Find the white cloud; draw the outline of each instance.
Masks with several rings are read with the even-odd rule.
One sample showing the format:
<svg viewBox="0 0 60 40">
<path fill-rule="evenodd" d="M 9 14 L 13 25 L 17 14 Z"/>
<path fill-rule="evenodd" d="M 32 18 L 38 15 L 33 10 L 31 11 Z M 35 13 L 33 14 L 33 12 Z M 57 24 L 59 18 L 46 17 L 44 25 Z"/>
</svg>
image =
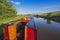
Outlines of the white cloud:
<svg viewBox="0 0 60 40">
<path fill-rule="evenodd" d="M 16 5 L 20 5 L 21 3 L 22 2 L 17 2 L 11 1 L 12 3 Z"/>
<path fill-rule="evenodd" d="M 10 2 L 14 3 L 16 2 L 12 1 Z"/>
<path fill-rule="evenodd" d="M 22 3 L 20 2 L 15 2 L 16 5 L 20 5 Z"/>
</svg>

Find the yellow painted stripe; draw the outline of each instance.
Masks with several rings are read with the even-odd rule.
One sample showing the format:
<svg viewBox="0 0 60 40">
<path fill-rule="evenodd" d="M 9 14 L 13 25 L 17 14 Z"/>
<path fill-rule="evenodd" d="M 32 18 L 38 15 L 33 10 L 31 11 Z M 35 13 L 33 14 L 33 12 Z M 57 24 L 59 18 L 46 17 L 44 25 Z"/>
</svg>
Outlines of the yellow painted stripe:
<svg viewBox="0 0 60 40">
<path fill-rule="evenodd" d="M 27 40 L 27 25 L 25 28 L 25 40 Z"/>
<path fill-rule="evenodd" d="M 9 36 L 9 40 L 15 40 L 16 38 L 16 26 L 12 25 L 8 27 Z"/>
</svg>

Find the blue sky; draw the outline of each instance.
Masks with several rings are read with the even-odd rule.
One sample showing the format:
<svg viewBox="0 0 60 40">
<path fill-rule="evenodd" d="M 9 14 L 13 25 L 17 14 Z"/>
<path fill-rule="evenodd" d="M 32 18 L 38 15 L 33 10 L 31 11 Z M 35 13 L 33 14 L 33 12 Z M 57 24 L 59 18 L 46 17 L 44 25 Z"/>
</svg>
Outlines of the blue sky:
<svg viewBox="0 0 60 40">
<path fill-rule="evenodd" d="M 22 14 L 33 13 L 33 14 L 38 13 L 44 13 L 56 11 L 60 11 L 60 0 L 8 0 L 11 1 L 13 3 L 13 7 L 16 8 L 18 14 Z"/>
</svg>

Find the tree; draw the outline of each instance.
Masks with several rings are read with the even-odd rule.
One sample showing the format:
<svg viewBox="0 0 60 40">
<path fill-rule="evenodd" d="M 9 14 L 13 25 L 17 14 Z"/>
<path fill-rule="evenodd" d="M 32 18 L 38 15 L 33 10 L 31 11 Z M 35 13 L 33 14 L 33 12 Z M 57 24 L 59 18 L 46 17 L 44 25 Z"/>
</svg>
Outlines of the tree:
<svg viewBox="0 0 60 40">
<path fill-rule="evenodd" d="M 0 0 L 0 19 L 8 18 L 13 17 L 15 17 L 17 13 L 16 11 L 17 10 L 12 7 L 14 5 L 10 2 L 7 1 L 9 0 Z"/>
</svg>

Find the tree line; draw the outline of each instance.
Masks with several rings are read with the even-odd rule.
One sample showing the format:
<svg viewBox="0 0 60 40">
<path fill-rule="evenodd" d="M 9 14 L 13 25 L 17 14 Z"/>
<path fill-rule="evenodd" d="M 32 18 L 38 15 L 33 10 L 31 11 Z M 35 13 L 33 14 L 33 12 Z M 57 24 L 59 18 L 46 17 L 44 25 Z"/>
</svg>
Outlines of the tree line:
<svg viewBox="0 0 60 40">
<path fill-rule="evenodd" d="M 8 2 L 8 0 L 0 0 L 0 20 L 7 19 L 12 18 L 10 17 L 15 17 L 17 13 L 16 11 L 17 10 L 12 7 L 13 6 L 12 2 Z"/>
</svg>

